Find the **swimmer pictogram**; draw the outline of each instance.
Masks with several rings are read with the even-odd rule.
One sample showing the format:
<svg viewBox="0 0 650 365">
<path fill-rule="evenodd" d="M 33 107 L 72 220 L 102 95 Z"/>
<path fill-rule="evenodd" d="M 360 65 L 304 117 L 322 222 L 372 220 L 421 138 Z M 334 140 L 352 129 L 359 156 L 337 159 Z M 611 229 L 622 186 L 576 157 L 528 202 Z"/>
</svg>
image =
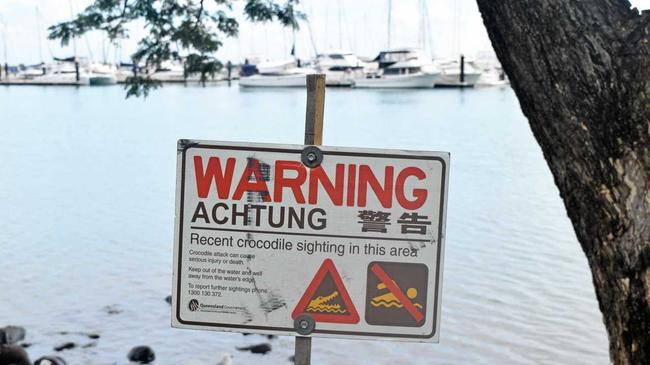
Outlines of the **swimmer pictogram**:
<svg viewBox="0 0 650 365">
<path fill-rule="evenodd" d="M 367 302 L 365 319 L 368 324 L 375 325 L 417 327 L 424 326 L 426 315 L 428 268 L 423 264 L 418 264 L 391 262 L 373 262 L 368 265 L 367 280 Z"/>
<path fill-rule="evenodd" d="M 292 313 L 292 320 L 303 314 L 307 314 L 311 316 L 315 322 L 344 323 L 354 324 L 359 322 L 359 315 L 331 259 L 325 259 L 298 303 Z"/>
<path fill-rule="evenodd" d="M 392 292 L 390 292 L 372 298 L 370 305 L 377 307 L 382 307 L 391 308 L 389 307 L 403 308 L 403 304 L 396 297 Z M 409 299 L 416 299 L 418 292 L 416 288 L 407 288 L 406 294 Z M 386 285 L 382 283 L 376 285 L 378 290 L 387 289 Z M 424 308 L 419 303 L 415 302 L 414 301 L 413 305 L 420 309 Z"/>
</svg>

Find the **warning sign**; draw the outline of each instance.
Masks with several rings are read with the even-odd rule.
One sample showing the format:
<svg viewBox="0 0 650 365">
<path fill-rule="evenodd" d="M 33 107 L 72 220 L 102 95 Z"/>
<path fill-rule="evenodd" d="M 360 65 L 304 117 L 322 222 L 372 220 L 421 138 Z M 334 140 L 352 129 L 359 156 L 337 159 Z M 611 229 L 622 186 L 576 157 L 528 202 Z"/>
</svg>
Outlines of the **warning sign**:
<svg viewBox="0 0 650 365">
<path fill-rule="evenodd" d="M 177 176 L 172 309 L 173 327 L 273 334 L 437 342 L 440 330 L 440 304 L 449 166 L 449 153 L 427 152 L 180 140 L 177 151 Z"/>
<path fill-rule="evenodd" d="M 346 323 L 355 323 L 359 322 L 359 316 L 341 279 L 331 259 L 326 259 L 323 263 L 292 313 L 292 318 L 295 319 L 302 314 L 309 314 L 315 322 Z"/>
</svg>

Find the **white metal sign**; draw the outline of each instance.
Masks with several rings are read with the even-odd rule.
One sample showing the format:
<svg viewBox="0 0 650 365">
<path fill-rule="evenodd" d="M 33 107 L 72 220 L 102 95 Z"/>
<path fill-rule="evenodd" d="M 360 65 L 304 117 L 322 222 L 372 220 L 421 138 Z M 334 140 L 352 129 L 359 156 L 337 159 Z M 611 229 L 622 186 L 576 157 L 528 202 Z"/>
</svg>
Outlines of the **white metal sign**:
<svg viewBox="0 0 650 365">
<path fill-rule="evenodd" d="M 439 336 L 442 274 L 449 166 L 449 153 L 319 147 L 180 140 L 178 148 L 172 323 L 174 327 L 276 334 L 437 342 Z"/>
</svg>

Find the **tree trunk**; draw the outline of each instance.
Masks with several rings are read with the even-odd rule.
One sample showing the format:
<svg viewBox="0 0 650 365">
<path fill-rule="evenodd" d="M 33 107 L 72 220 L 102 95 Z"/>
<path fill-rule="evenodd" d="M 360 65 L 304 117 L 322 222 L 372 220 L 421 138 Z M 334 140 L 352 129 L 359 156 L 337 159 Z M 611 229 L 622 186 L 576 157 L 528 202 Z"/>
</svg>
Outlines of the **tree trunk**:
<svg viewBox="0 0 650 365">
<path fill-rule="evenodd" d="M 555 0 L 477 0 L 486 27 L 496 53 L 506 72 L 555 179 L 578 239 L 588 259 L 600 308 L 609 337 L 610 357 L 615 364 L 635 364 L 650 363 L 650 119 L 650 12 L 640 13 L 624 0 L 583 0 L 577 1 Z"/>
</svg>

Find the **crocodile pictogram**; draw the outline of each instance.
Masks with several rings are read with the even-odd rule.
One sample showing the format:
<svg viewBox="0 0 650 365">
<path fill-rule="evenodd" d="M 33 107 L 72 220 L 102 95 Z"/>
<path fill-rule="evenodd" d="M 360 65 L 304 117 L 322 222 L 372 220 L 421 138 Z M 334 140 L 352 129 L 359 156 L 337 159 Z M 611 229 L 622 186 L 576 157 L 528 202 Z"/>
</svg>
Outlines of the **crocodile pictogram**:
<svg viewBox="0 0 650 365">
<path fill-rule="evenodd" d="M 327 304 L 339 296 L 339 292 L 335 290 L 332 294 L 325 296 L 319 296 L 310 301 L 309 306 L 305 309 L 309 312 L 335 313 L 343 314 L 347 312 L 345 309 L 342 309 L 340 304 Z"/>
<path fill-rule="evenodd" d="M 355 324 L 359 322 L 360 318 L 347 290 L 343 281 L 331 259 L 325 259 L 300 298 L 291 314 L 291 318 L 295 320 L 298 317 L 304 314 L 308 315 L 317 323 Z"/>
</svg>

